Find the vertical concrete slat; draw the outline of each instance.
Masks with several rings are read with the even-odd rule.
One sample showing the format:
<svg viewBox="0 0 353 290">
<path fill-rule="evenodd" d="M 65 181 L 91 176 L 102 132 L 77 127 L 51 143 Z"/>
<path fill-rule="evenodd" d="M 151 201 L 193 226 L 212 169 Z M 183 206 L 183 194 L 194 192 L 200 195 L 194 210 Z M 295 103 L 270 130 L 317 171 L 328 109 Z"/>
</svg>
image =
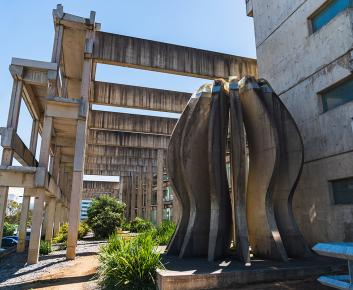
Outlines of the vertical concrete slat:
<svg viewBox="0 0 353 290">
<path fill-rule="evenodd" d="M 24 195 L 21 210 L 20 221 L 18 231 L 18 237 L 17 252 L 23 252 L 25 249 L 26 232 L 27 226 L 27 222 L 29 210 L 30 201 L 30 197 L 28 189 L 24 189 Z M 37 120 L 33 120 L 32 127 L 30 143 L 30 147 L 29 149 L 35 157 L 36 151 L 38 138 L 39 126 L 39 121 Z"/>
<path fill-rule="evenodd" d="M 54 197 L 52 198 L 50 198 L 47 210 L 48 210 L 48 214 L 47 218 L 48 218 L 46 227 L 45 238 L 46 241 L 51 241 L 53 237 L 54 218 L 55 211 L 56 205 L 56 198 Z"/>
<path fill-rule="evenodd" d="M 163 215 L 163 151 L 162 149 L 158 149 L 157 154 L 157 225 L 161 224 L 162 223 Z"/>
<path fill-rule="evenodd" d="M 43 217 L 45 196 L 45 190 L 38 190 L 38 195 L 35 199 L 33 212 L 31 232 L 29 248 L 28 253 L 28 264 L 34 264 L 38 262 L 39 250 Z M 45 171 L 48 167 L 51 139 L 52 132 L 53 126 L 53 118 L 46 116 L 44 118 L 43 127 L 41 147 L 40 151 L 39 166 L 38 168 L 45 168 Z"/>
<path fill-rule="evenodd" d="M 7 124 L 7 128 L 13 128 L 15 132 L 17 131 L 21 102 L 23 83 L 21 80 L 14 80 L 9 111 Z M 0 188 L 0 247 L 2 241 L 4 221 L 6 212 L 8 193 L 9 188 L 2 186 Z M 4 148 L 3 150 L 1 164 L 3 166 L 8 166 L 12 165 L 13 157 L 13 150 L 9 148 Z"/>
</svg>

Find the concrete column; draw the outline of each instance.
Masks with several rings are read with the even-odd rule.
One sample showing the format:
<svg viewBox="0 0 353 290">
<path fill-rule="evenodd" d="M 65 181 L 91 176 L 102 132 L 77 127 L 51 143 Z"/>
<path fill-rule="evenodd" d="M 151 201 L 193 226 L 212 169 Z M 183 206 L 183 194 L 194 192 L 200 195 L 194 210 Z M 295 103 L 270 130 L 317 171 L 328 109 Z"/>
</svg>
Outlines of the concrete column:
<svg viewBox="0 0 353 290">
<path fill-rule="evenodd" d="M 137 180 L 137 176 L 133 176 L 132 179 L 131 186 L 132 184 L 131 189 L 131 221 L 135 219 L 136 215 L 135 213 L 136 201 L 136 194 Z"/>
<path fill-rule="evenodd" d="M 152 192 L 153 188 L 152 187 L 153 179 L 152 164 L 152 160 L 149 160 L 148 163 L 148 168 L 146 177 L 146 220 L 150 221 L 151 219 L 151 204 Z"/>
<path fill-rule="evenodd" d="M 62 205 L 61 202 L 56 202 L 55 210 L 54 221 L 54 236 L 55 238 L 58 234 L 60 230 L 61 218 L 62 212 L 61 214 L 62 209 Z"/>
<path fill-rule="evenodd" d="M 137 216 L 141 218 L 142 218 L 142 210 L 143 192 L 143 175 L 139 175 L 138 178 L 138 182 L 137 199 Z"/>
<path fill-rule="evenodd" d="M 76 255 L 76 249 L 80 216 L 80 205 L 82 196 L 83 180 L 83 167 L 85 151 L 86 135 L 89 101 L 89 93 L 91 81 L 92 65 L 92 58 L 84 58 L 81 87 L 81 99 L 80 116 L 82 119 L 77 120 L 76 137 L 74 159 L 74 167 L 70 200 L 69 221 L 69 225 L 66 255 L 67 259 L 75 259 Z M 86 36 L 85 56 L 89 55 L 93 50 L 94 31 L 87 31 Z"/>
<path fill-rule="evenodd" d="M 157 225 L 158 225 L 162 223 L 163 215 L 163 171 L 164 161 L 163 151 L 162 149 L 158 149 L 157 154 Z"/>
<path fill-rule="evenodd" d="M 25 250 L 26 238 L 27 222 L 29 210 L 30 201 L 30 197 L 28 189 L 24 189 L 24 195 L 22 203 L 20 219 L 20 221 L 18 229 L 18 238 L 19 238 L 17 246 L 17 252 L 22 252 Z M 29 149 L 35 157 L 38 138 L 39 125 L 39 121 L 37 120 L 33 120 L 31 136 L 30 143 L 30 147 Z"/>
<path fill-rule="evenodd" d="M 39 250 L 43 217 L 45 196 L 45 190 L 38 190 L 35 199 L 32 219 L 32 223 L 30 241 L 28 253 L 28 264 L 34 264 L 38 262 Z M 44 119 L 41 145 L 39 163 L 38 167 L 48 169 L 49 155 L 53 123 L 53 118 L 45 116 Z"/>
<path fill-rule="evenodd" d="M 25 249 L 26 233 L 27 225 L 27 221 L 29 209 L 30 201 L 30 196 L 24 196 L 23 198 L 21 210 L 20 221 L 18 231 L 18 237 L 17 252 L 23 252 Z"/>
<path fill-rule="evenodd" d="M 178 199 L 174 193 L 173 195 L 172 214 L 173 222 L 177 224 L 179 220 L 180 216 L 180 205 Z"/>
<path fill-rule="evenodd" d="M 9 111 L 7 124 L 7 128 L 13 128 L 14 132 L 17 131 L 20 109 L 22 94 L 23 82 L 19 80 L 14 80 Z M 8 187 L 1 186 L 0 189 L 0 248 L 1 244 L 3 235 L 3 229 L 8 197 Z M 12 148 L 4 148 L 2 155 L 1 165 L 8 166 L 12 165 L 13 157 L 13 152 Z"/>
<path fill-rule="evenodd" d="M 50 198 L 48 203 L 48 207 L 47 209 L 48 213 L 46 229 L 45 236 L 45 240 L 47 241 L 51 241 L 53 237 L 54 218 L 56 205 L 56 198 Z"/>
</svg>

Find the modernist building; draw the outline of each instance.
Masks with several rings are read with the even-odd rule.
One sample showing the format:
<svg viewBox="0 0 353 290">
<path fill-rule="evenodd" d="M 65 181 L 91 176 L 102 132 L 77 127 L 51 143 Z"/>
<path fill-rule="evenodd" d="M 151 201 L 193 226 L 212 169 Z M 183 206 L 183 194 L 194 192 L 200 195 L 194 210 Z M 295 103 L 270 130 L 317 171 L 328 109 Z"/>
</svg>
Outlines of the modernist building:
<svg viewBox="0 0 353 290">
<path fill-rule="evenodd" d="M 299 225 L 307 240 L 312 244 L 319 241 L 353 241 L 353 113 L 353 31 L 352 27 L 353 11 L 352 0 L 247 0 L 247 14 L 254 19 L 259 76 L 268 80 L 295 118 L 303 139 L 305 152 L 303 173 L 294 196 L 294 212 Z"/>
</svg>

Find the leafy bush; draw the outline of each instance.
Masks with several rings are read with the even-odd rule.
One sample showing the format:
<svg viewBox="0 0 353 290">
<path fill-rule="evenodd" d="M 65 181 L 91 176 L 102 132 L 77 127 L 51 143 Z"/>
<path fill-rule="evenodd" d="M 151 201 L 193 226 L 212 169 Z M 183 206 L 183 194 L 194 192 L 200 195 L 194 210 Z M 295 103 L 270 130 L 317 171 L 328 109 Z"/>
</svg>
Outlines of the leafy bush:
<svg viewBox="0 0 353 290">
<path fill-rule="evenodd" d="M 87 223 L 85 222 L 80 222 L 79 226 L 78 235 L 78 239 L 81 239 L 85 237 L 88 233 L 90 229 Z"/>
<path fill-rule="evenodd" d="M 100 266 L 98 268 L 99 284 L 105 289 L 138 290 L 149 290 L 155 289 L 155 282 L 156 270 L 163 267 L 161 260 L 160 254 L 156 251 L 157 243 L 149 233 L 144 233 L 135 238 L 130 240 L 126 240 L 116 234 L 111 236 L 108 241 L 107 245 L 103 246 L 99 255 Z"/>
<path fill-rule="evenodd" d="M 176 228 L 176 224 L 174 222 L 170 221 L 163 221 L 163 223 L 159 226 L 157 228 L 156 234 L 156 238 L 160 246 L 161 245 L 167 245 L 173 236 L 174 233 Z"/>
<path fill-rule="evenodd" d="M 93 200 L 89 207 L 87 211 L 87 217 L 88 215 L 87 223 L 90 227 L 94 233 L 96 238 L 104 238 L 108 237 L 115 232 L 117 228 L 121 226 L 124 220 L 124 212 L 125 204 L 120 202 L 114 198 L 104 195 Z"/>
<path fill-rule="evenodd" d="M 3 234 L 4 238 L 6 236 L 13 236 L 16 230 L 16 226 L 17 225 L 6 222 L 4 222 Z"/>
<path fill-rule="evenodd" d="M 130 231 L 136 233 L 140 233 L 150 231 L 154 229 L 154 227 L 152 223 L 143 219 L 137 217 L 131 222 Z"/>
<path fill-rule="evenodd" d="M 62 243 L 67 241 L 68 231 L 69 226 L 68 223 L 66 223 L 61 226 L 58 234 L 53 240 L 54 243 Z M 78 239 L 82 239 L 85 235 L 86 236 L 90 229 L 86 222 L 80 222 L 79 226 L 78 235 Z"/>
<path fill-rule="evenodd" d="M 52 250 L 51 243 L 47 241 L 42 241 L 40 242 L 40 246 L 39 253 L 42 255 L 47 255 L 52 252 Z"/>
<path fill-rule="evenodd" d="M 123 226 L 121 226 L 123 231 L 131 231 L 131 223 L 126 221 L 121 225 Z"/>
</svg>

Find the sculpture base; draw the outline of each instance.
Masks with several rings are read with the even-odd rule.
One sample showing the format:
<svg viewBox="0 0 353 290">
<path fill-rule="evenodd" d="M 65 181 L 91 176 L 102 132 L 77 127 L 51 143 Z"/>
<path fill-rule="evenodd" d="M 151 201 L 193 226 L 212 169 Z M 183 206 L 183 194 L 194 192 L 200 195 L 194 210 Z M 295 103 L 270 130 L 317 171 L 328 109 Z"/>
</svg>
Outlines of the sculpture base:
<svg viewBox="0 0 353 290">
<path fill-rule="evenodd" d="M 230 287 L 236 287 L 240 285 L 292 280 L 299 280 L 311 278 L 317 278 L 319 275 L 344 271 L 346 265 L 341 261 L 336 259 L 323 257 L 313 256 L 313 258 L 305 260 L 292 260 L 286 263 L 260 260 L 254 260 L 251 266 L 246 266 L 234 260 L 226 260 L 213 263 L 203 259 L 192 258 L 190 259 L 180 259 L 170 256 L 163 256 L 163 262 L 165 266 L 166 270 L 158 270 L 157 275 L 158 290 L 170 290 L 181 289 L 185 290 L 194 289 L 216 289 Z"/>
</svg>

